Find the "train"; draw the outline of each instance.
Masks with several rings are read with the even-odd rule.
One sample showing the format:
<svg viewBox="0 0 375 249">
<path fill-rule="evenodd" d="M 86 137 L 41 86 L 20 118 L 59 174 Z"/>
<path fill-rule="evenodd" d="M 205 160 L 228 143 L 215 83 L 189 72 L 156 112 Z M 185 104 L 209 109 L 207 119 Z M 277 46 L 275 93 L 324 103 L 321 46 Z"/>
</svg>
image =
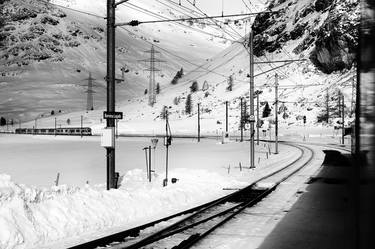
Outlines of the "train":
<svg viewBox="0 0 375 249">
<path fill-rule="evenodd" d="M 43 135 L 61 135 L 82 136 L 91 136 L 92 132 L 91 128 L 87 127 L 67 127 L 63 128 L 36 128 L 38 129 L 30 128 L 19 128 L 15 129 L 15 133 L 18 134 L 22 134 Z"/>
</svg>

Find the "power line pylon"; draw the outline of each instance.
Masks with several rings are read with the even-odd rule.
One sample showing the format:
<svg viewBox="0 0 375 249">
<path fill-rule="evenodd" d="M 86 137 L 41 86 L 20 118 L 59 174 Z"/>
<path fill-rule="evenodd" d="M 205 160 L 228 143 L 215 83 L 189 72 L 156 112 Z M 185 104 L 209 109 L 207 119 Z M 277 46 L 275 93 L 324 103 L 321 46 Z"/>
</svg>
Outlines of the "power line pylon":
<svg viewBox="0 0 375 249">
<path fill-rule="evenodd" d="M 155 72 L 157 71 L 161 71 L 160 69 L 156 68 L 155 63 L 158 62 L 164 62 L 163 60 L 157 59 L 155 55 L 160 53 L 159 51 L 155 50 L 153 44 L 151 47 L 151 50 L 145 51 L 145 53 L 150 53 L 150 59 L 142 60 L 143 61 L 149 63 L 149 68 L 145 69 L 146 71 L 150 71 L 149 87 L 148 91 L 149 99 L 149 105 L 152 106 L 156 103 L 155 83 Z"/>
<path fill-rule="evenodd" d="M 92 88 L 93 88 L 93 81 L 97 79 L 92 78 L 91 72 L 89 72 L 89 76 L 86 80 L 88 81 L 88 87 L 86 92 L 84 93 L 87 93 L 87 105 L 86 110 L 89 111 L 94 110 L 93 99 L 93 93 L 95 93 Z"/>
</svg>

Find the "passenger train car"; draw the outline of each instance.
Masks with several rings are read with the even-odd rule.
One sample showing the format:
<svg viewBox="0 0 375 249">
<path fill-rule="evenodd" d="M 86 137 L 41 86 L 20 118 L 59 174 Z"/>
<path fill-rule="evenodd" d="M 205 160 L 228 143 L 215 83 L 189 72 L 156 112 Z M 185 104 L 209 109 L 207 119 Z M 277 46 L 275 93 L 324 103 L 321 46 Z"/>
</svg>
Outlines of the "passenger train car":
<svg viewBox="0 0 375 249">
<path fill-rule="evenodd" d="M 80 127 L 71 127 L 67 128 L 41 128 L 37 129 L 29 128 L 19 128 L 15 129 L 15 133 L 18 134 L 24 134 L 43 135 L 69 135 L 82 136 L 80 135 L 87 136 L 91 136 L 92 134 L 91 128 L 87 127 L 80 128 Z"/>
</svg>

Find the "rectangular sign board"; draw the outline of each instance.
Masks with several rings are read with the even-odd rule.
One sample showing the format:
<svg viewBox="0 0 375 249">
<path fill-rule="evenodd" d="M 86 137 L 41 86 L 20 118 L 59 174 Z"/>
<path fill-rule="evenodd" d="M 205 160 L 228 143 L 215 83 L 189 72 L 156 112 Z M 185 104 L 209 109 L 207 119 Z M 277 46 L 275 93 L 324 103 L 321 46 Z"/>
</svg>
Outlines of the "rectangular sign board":
<svg viewBox="0 0 375 249">
<path fill-rule="evenodd" d="M 101 142 L 101 146 L 103 147 L 110 148 L 114 148 L 115 138 L 114 133 L 115 135 L 114 128 L 115 127 L 109 127 L 102 130 Z"/>
<path fill-rule="evenodd" d="M 123 113 L 121 112 L 105 112 L 107 111 L 103 112 L 103 118 L 106 119 L 123 119 Z"/>
</svg>

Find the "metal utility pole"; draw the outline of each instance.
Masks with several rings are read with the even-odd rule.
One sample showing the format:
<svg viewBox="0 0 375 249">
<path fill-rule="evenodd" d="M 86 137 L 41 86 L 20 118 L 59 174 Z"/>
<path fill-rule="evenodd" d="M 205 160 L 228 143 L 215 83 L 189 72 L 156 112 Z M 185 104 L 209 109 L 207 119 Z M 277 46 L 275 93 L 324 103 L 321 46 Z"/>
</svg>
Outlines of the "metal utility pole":
<svg viewBox="0 0 375 249">
<path fill-rule="evenodd" d="M 228 108 L 229 102 L 227 101 L 225 102 L 226 108 L 226 133 L 225 135 L 227 138 L 228 134 Z"/>
<path fill-rule="evenodd" d="M 86 92 L 87 94 L 87 105 L 86 110 L 89 111 L 94 110 L 93 101 L 93 93 L 95 93 L 92 88 L 93 88 L 93 82 L 95 79 L 91 77 L 91 72 L 89 72 L 89 78 L 85 79 L 88 80 L 88 87 Z"/>
<path fill-rule="evenodd" d="M 240 111 L 241 109 L 240 118 L 240 125 L 241 137 L 240 141 L 243 142 L 243 135 L 244 121 L 243 116 L 244 118 L 243 111 L 243 97 L 241 97 L 240 100 Z"/>
<path fill-rule="evenodd" d="M 344 95 L 341 91 L 342 104 L 341 105 L 341 110 L 342 126 L 342 144 L 344 144 L 345 127 L 344 123 L 345 121 L 345 106 L 344 99 Z"/>
<path fill-rule="evenodd" d="M 111 113 L 115 112 L 115 6 L 115 0 L 107 0 L 107 78 L 107 112 Z M 107 190 L 118 187 L 115 184 L 115 147 L 106 147 L 107 173 Z M 114 129 L 115 125 L 115 119 L 107 119 L 107 128 Z"/>
<path fill-rule="evenodd" d="M 150 173 L 149 168 L 149 162 L 148 158 L 147 151 L 149 148 L 150 147 L 144 147 L 143 149 L 145 152 L 146 166 L 146 172 L 148 180 L 149 178 L 149 171 Z"/>
<path fill-rule="evenodd" d="M 255 120 L 254 113 L 254 61 L 253 40 L 253 31 L 250 32 L 249 41 L 249 50 L 250 64 L 249 68 L 250 80 L 249 99 L 250 103 L 250 153 L 250 168 L 255 168 L 255 162 L 254 164 L 255 159 L 255 155 L 254 136 L 254 124 Z"/>
<path fill-rule="evenodd" d="M 115 136 L 117 140 L 119 136 L 118 131 L 118 125 L 119 121 L 120 120 L 116 119 L 116 129 Z"/>
<path fill-rule="evenodd" d="M 164 187 L 167 186 L 168 182 L 168 160 L 169 146 L 171 145 L 171 141 L 172 137 L 171 138 L 169 123 L 168 118 L 169 112 L 168 114 L 168 109 L 165 110 L 166 124 L 165 128 L 166 132 L 165 141 L 164 141 L 166 148 L 166 173 L 165 178 L 163 182 L 163 185 Z"/>
<path fill-rule="evenodd" d="M 351 118 L 354 113 L 355 100 L 355 96 L 356 94 L 354 90 L 355 88 L 355 77 L 353 77 L 353 79 L 351 87 L 352 88 L 351 91 L 351 103 L 350 116 Z"/>
<path fill-rule="evenodd" d="M 275 154 L 278 154 L 278 75 L 276 72 L 275 77 Z"/>
<path fill-rule="evenodd" d="M 200 142 L 200 103 L 198 103 L 198 142 Z"/>
<path fill-rule="evenodd" d="M 328 87 L 326 90 L 326 109 L 327 121 L 326 119 L 328 125 L 329 119 L 329 96 Z"/>
<path fill-rule="evenodd" d="M 257 121 L 256 125 L 257 129 L 257 144 L 258 146 L 260 141 L 259 134 L 260 123 L 259 116 L 259 107 L 260 109 L 259 100 L 259 95 L 263 92 L 259 90 L 255 91 L 255 92 L 257 99 Z"/>
<path fill-rule="evenodd" d="M 150 183 L 151 181 L 151 176 L 152 160 L 152 153 L 151 146 L 148 147 L 149 154 L 149 158 L 148 171 L 148 179 Z"/>
</svg>

